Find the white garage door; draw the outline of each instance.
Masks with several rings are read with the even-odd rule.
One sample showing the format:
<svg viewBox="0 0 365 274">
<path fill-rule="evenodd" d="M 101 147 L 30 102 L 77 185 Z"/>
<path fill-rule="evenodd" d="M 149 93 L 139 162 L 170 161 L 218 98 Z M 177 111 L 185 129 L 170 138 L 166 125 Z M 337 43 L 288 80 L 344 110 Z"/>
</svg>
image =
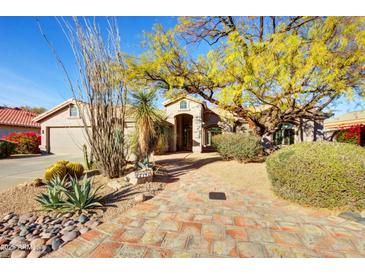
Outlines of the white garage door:
<svg viewBox="0 0 365 274">
<path fill-rule="evenodd" d="M 50 152 L 56 154 L 78 154 L 82 153 L 82 148 L 83 144 L 87 144 L 87 138 L 83 127 L 78 127 L 74 128 L 49 128 L 49 138 Z"/>
</svg>

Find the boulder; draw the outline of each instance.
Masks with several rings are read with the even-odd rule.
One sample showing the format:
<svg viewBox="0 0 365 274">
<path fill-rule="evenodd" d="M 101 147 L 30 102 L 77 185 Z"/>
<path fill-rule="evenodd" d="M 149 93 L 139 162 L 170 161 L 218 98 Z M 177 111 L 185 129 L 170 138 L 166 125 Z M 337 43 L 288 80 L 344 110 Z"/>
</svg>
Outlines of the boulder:
<svg viewBox="0 0 365 274">
<path fill-rule="evenodd" d="M 146 170 L 141 170 L 132 172 L 126 176 L 125 175 L 125 180 L 131 184 L 133 185 L 142 184 L 148 182 L 152 182 L 153 178 L 153 170 L 151 169 L 144 169 Z"/>
<path fill-rule="evenodd" d="M 11 258 L 26 258 L 29 253 L 29 251 L 23 250 L 14 250 L 11 254 Z"/>
</svg>

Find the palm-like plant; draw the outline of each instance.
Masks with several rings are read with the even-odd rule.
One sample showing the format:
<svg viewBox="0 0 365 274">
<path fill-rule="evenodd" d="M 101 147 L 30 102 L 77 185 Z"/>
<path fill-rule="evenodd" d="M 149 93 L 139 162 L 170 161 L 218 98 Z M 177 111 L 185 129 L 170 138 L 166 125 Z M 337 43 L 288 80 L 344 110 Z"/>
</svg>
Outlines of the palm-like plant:
<svg viewBox="0 0 365 274">
<path fill-rule="evenodd" d="M 132 113 L 136 121 L 136 127 L 137 155 L 137 160 L 141 160 L 148 159 L 157 144 L 158 140 L 161 136 L 161 127 L 163 127 L 165 123 L 165 119 L 161 111 L 153 104 L 156 99 L 156 92 L 152 90 L 142 90 L 132 94 Z"/>
</svg>

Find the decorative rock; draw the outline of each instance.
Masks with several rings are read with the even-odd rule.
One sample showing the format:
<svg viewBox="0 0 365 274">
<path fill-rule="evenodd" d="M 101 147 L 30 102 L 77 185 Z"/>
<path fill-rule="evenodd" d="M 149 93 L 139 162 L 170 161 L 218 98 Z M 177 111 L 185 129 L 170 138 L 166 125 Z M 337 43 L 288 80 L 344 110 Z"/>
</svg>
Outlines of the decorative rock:
<svg viewBox="0 0 365 274">
<path fill-rule="evenodd" d="M 73 220 L 69 220 L 63 225 L 66 226 L 70 226 L 74 225 L 75 222 Z"/>
<path fill-rule="evenodd" d="M 23 250 L 14 250 L 11 254 L 11 258 L 23 258 L 27 257 L 27 256 L 29 253 L 29 251 Z"/>
<path fill-rule="evenodd" d="M 31 183 L 30 185 L 35 187 L 39 187 L 39 186 L 43 185 L 43 182 L 41 178 L 35 178 Z"/>
<path fill-rule="evenodd" d="M 32 235 L 38 235 L 42 232 L 38 229 L 35 229 L 32 233 Z"/>
<path fill-rule="evenodd" d="M 51 244 L 52 250 L 54 250 L 54 251 L 58 249 L 63 242 L 62 240 L 58 238 L 54 238 Z"/>
<path fill-rule="evenodd" d="M 145 194 L 139 194 L 134 197 L 135 202 L 137 202 L 137 203 L 145 201 L 147 197 Z"/>
<path fill-rule="evenodd" d="M 107 184 L 108 186 L 114 190 L 118 190 L 122 188 L 123 186 L 120 182 L 116 180 L 111 180 L 113 181 L 109 181 Z"/>
<path fill-rule="evenodd" d="M 2 250 L 4 251 L 0 251 L 0 258 L 10 258 L 12 253 L 12 251 L 10 250 Z"/>
<path fill-rule="evenodd" d="M 19 236 L 23 236 L 23 237 L 27 235 L 28 233 L 29 235 L 29 233 L 28 229 L 24 227 L 25 228 L 22 228 L 19 234 Z"/>
<path fill-rule="evenodd" d="M 34 250 L 33 250 L 28 254 L 27 258 L 38 258 L 42 256 L 42 251 Z"/>
<path fill-rule="evenodd" d="M 348 220 L 357 221 L 362 219 L 360 214 L 359 213 L 347 211 L 348 212 L 343 212 L 338 215 L 340 217 Z"/>
<path fill-rule="evenodd" d="M 42 232 L 40 235 L 42 239 L 48 239 L 52 237 L 53 236 L 55 236 L 51 233 L 47 232 Z"/>
<path fill-rule="evenodd" d="M 83 234 L 89 231 L 90 229 L 87 227 L 83 227 L 79 230 L 80 234 Z"/>
<path fill-rule="evenodd" d="M 0 237 L 0 246 L 7 243 L 8 241 L 9 240 L 3 237 Z"/>
<path fill-rule="evenodd" d="M 42 216 L 38 217 L 39 218 L 35 221 L 37 222 L 35 223 L 42 224 L 44 220 L 44 216 Z"/>
<path fill-rule="evenodd" d="M 33 215 L 29 213 L 30 214 L 25 214 L 21 216 L 20 217 L 18 222 L 21 224 L 25 224 L 30 221 L 28 220 L 31 218 L 32 218 Z"/>
<path fill-rule="evenodd" d="M 38 252 L 45 243 L 45 240 L 40 238 L 39 238 L 32 240 L 30 244 L 32 250 L 38 250 Z"/>
<path fill-rule="evenodd" d="M 14 215 L 14 213 L 10 213 L 8 214 L 4 217 L 2 221 L 5 222 L 6 222 L 11 219 Z"/>
<path fill-rule="evenodd" d="M 63 216 L 66 218 L 69 218 L 73 216 L 73 214 L 71 213 L 67 213 Z"/>
<path fill-rule="evenodd" d="M 89 219 L 86 215 L 82 214 L 81 214 L 78 219 L 78 221 L 82 224 L 83 224 L 89 220 Z"/>
<path fill-rule="evenodd" d="M 18 236 L 16 237 L 15 237 L 11 240 L 9 244 L 17 247 L 25 244 L 29 244 L 28 243 L 25 239 L 26 238 Z"/>
<path fill-rule="evenodd" d="M 25 238 L 26 238 L 26 240 L 30 242 L 31 241 L 37 238 L 38 238 L 38 237 L 31 234 L 27 234 Z"/>
<path fill-rule="evenodd" d="M 78 237 L 80 233 L 77 231 L 73 231 L 65 233 L 61 239 L 66 243 L 73 240 Z"/>
<path fill-rule="evenodd" d="M 65 234 L 71 231 L 75 230 L 76 227 L 74 226 L 70 227 L 66 227 L 59 232 L 64 235 Z"/>
</svg>

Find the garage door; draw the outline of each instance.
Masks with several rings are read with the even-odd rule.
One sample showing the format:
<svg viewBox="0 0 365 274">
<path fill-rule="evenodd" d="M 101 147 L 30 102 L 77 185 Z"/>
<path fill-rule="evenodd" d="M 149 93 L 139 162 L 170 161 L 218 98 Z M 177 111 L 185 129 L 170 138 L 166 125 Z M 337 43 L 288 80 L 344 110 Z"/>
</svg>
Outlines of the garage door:
<svg viewBox="0 0 365 274">
<path fill-rule="evenodd" d="M 82 148 L 83 144 L 87 144 L 87 138 L 83 127 L 77 127 L 75 128 L 49 128 L 49 140 L 50 152 L 56 154 L 78 154 L 82 153 Z"/>
</svg>

